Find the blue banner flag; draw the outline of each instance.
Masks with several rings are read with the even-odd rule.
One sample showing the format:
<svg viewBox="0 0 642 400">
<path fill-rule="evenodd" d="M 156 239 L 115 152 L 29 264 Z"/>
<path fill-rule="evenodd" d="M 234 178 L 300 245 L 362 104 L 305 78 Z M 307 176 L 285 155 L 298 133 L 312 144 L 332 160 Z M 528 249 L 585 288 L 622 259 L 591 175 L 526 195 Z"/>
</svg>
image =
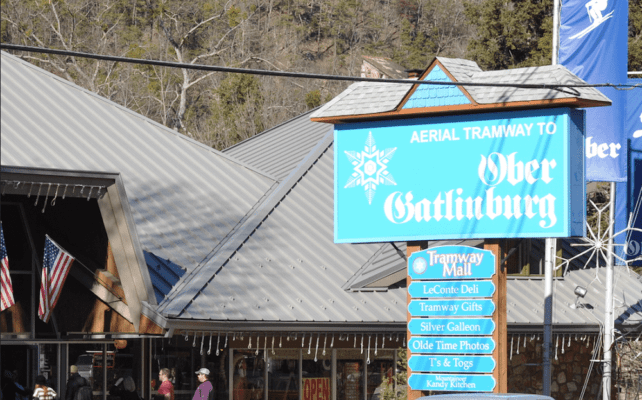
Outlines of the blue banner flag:
<svg viewBox="0 0 642 400">
<path fill-rule="evenodd" d="M 633 85 L 638 84 L 640 87 L 625 92 L 626 100 L 626 110 L 625 131 L 629 146 L 628 161 L 628 181 L 617 184 L 616 199 L 615 233 L 622 232 L 614 237 L 617 253 L 616 263 L 621 264 L 627 262 L 631 265 L 638 266 L 642 265 L 642 232 L 632 229 L 624 231 L 628 227 L 642 229 L 642 79 L 629 79 L 628 84 Z"/>
<path fill-rule="evenodd" d="M 563 0 L 561 16 L 560 43 L 559 62 L 579 77 L 589 83 L 625 84 L 627 79 L 628 2 L 624 0 Z M 586 123 L 586 180 L 591 181 L 621 182 L 626 180 L 627 142 L 623 124 L 625 109 L 625 100 L 624 93 L 613 88 L 597 88 L 613 101 L 612 106 L 587 110 Z"/>
</svg>

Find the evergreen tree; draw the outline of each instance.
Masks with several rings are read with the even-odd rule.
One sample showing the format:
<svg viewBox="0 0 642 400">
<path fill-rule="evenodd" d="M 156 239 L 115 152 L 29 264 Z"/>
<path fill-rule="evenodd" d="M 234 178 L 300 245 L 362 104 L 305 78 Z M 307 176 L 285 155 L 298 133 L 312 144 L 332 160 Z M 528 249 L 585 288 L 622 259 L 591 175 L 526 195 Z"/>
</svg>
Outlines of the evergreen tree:
<svg viewBox="0 0 642 400">
<path fill-rule="evenodd" d="M 475 61 L 485 70 L 495 70 L 519 67 L 550 65 L 552 57 L 552 22 L 553 0 L 488 0 L 480 2 L 470 0 L 465 3 L 465 13 L 469 23 L 477 29 L 477 36 L 469 42 L 467 57 Z M 642 67 L 642 0 L 629 0 L 629 71 L 639 71 Z"/>
<path fill-rule="evenodd" d="M 468 19 L 469 23 L 477 27 L 478 36 L 469 42 L 468 51 L 468 57 L 478 63 L 483 70 L 495 70 L 511 68 L 544 65 L 549 65 L 552 51 L 551 42 L 552 32 L 552 0 L 488 0 L 479 3 L 470 1 L 465 3 L 465 13 Z"/>
</svg>

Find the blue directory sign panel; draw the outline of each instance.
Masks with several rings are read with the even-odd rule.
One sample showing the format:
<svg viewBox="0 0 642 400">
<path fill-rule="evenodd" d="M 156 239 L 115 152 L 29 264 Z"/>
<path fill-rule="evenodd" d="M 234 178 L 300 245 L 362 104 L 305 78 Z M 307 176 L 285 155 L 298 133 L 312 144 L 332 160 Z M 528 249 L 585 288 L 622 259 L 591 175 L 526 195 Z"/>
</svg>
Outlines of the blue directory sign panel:
<svg viewBox="0 0 642 400">
<path fill-rule="evenodd" d="M 408 325 L 408 329 L 412 335 L 490 335 L 494 332 L 495 324 L 493 320 L 489 318 L 460 318 L 454 319 L 440 318 L 412 318 Z"/>
<path fill-rule="evenodd" d="M 412 390 L 437 391 L 457 391 L 466 392 L 470 391 L 479 392 L 489 392 L 493 390 L 496 384 L 495 380 L 492 375 L 475 375 L 439 374 L 412 374 L 407 381 Z"/>
<path fill-rule="evenodd" d="M 408 290 L 411 298 L 458 298 L 481 297 L 491 297 L 495 291 L 495 286 L 492 281 L 439 281 L 435 282 L 431 281 L 415 281 L 410 283 Z"/>
<path fill-rule="evenodd" d="M 495 348 L 495 343 L 493 339 L 489 337 L 448 337 L 420 336 L 418 337 L 411 337 L 408 343 L 408 348 L 413 354 L 410 359 L 415 357 L 414 353 L 434 354 L 492 354 Z"/>
<path fill-rule="evenodd" d="M 335 160 L 335 223 L 335 243 L 514 237 L 567 237 L 584 235 L 585 204 L 584 158 L 578 155 L 584 152 L 584 111 L 565 108 L 550 109 L 341 124 L 335 126 L 334 154 Z"/>
<path fill-rule="evenodd" d="M 439 246 L 411 254 L 408 260 L 408 275 L 412 280 L 408 289 L 411 300 L 408 304 L 408 312 L 411 317 L 407 327 L 411 335 L 408 343 L 410 376 L 407 382 L 412 390 L 451 391 L 492 391 L 496 383 L 492 376 L 478 374 L 493 372 L 497 364 L 491 355 L 497 346 L 491 336 L 497 326 L 492 318 L 474 318 L 494 316 L 495 305 L 491 297 L 495 292 L 495 286 L 492 281 L 485 280 L 495 275 L 496 257 L 491 251 L 468 246 Z M 455 373 L 460 375 L 444 374 Z"/>
<path fill-rule="evenodd" d="M 467 316 L 492 316 L 495 306 L 491 299 L 467 299 L 465 300 L 411 300 L 408 306 L 408 310 L 411 316 L 450 316 L 454 317 Z"/>
<path fill-rule="evenodd" d="M 478 279 L 491 278 L 495 272 L 495 259 L 491 251 L 467 246 L 441 246 L 413 253 L 408 260 L 408 275 L 414 280 Z M 474 294 L 469 297 L 477 297 Z"/>
<path fill-rule="evenodd" d="M 408 360 L 408 365 L 413 372 L 429 372 L 482 373 L 490 373 L 494 370 L 496 363 L 492 357 L 488 356 L 472 356 L 450 355 L 414 355 Z"/>
</svg>

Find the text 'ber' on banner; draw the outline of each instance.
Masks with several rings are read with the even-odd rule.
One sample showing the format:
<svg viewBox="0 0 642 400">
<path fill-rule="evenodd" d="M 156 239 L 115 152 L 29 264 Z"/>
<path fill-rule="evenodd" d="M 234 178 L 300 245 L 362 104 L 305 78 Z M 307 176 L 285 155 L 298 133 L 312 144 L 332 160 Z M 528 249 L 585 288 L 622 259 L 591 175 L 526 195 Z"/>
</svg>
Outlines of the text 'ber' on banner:
<svg viewBox="0 0 642 400">
<path fill-rule="evenodd" d="M 588 83 L 595 84 L 601 83 L 622 84 L 627 83 L 628 13 L 628 0 L 562 0 L 559 62 L 576 75 Z M 586 158 L 586 180 L 593 181 L 621 182 L 626 180 L 627 142 L 624 125 L 625 108 L 626 102 L 625 93 L 614 88 L 597 88 L 612 101 L 612 106 L 588 109 L 586 120 L 587 125 L 585 154 Z"/>
</svg>

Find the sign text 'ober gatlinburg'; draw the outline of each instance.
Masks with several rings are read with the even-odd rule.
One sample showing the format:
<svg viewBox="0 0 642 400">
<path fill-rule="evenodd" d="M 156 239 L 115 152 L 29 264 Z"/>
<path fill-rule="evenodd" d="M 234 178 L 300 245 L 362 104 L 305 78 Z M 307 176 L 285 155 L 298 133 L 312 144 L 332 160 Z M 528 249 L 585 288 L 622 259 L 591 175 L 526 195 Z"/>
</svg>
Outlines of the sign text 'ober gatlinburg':
<svg viewBox="0 0 642 400">
<path fill-rule="evenodd" d="M 439 221 L 443 218 L 449 221 L 453 219 L 480 220 L 485 216 L 491 219 L 502 218 L 519 220 L 524 217 L 528 219 L 541 218 L 538 225 L 542 228 L 552 228 L 557 222 L 555 207 L 556 197 L 549 193 L 522 196 L 518 195 L 504 195 L 495 189 L 501 182 L 507 182 L 514 186 L 524 181 L 531 185 L 540 180 L 547 184 L 553 180 L 552 171 L 557 165 L 555 159 L 541 159 L 521 160 L 517 151 L 507 154 L 492 152 L 486 156 L 482 155 L 476 171 L 481 182 L 488 187 L 484 197 L 465 197 L 462 187 L 438 192 L 433 199 L 415 199 L 411 191 L 404 193 L 397 191 L 390 194 L 386 199 L 384 205 L 384 212 L 387 219 L 396 224 L 403 224 L 413 220 L 420 222 Z M 557 129 L 555 122 L 544 124 L 519 124 L 515 126 L 472 127 L 463 129 L 465 133 L 465 139 L 494 139 L 501 138 L 508 140 L 515 136 L 522 136 L 554 134 Z M 419 144 L 432 141 L 459 140 L 456 130 L 439 130 L 413 131 L 409 142 Z"/>
</svg>

